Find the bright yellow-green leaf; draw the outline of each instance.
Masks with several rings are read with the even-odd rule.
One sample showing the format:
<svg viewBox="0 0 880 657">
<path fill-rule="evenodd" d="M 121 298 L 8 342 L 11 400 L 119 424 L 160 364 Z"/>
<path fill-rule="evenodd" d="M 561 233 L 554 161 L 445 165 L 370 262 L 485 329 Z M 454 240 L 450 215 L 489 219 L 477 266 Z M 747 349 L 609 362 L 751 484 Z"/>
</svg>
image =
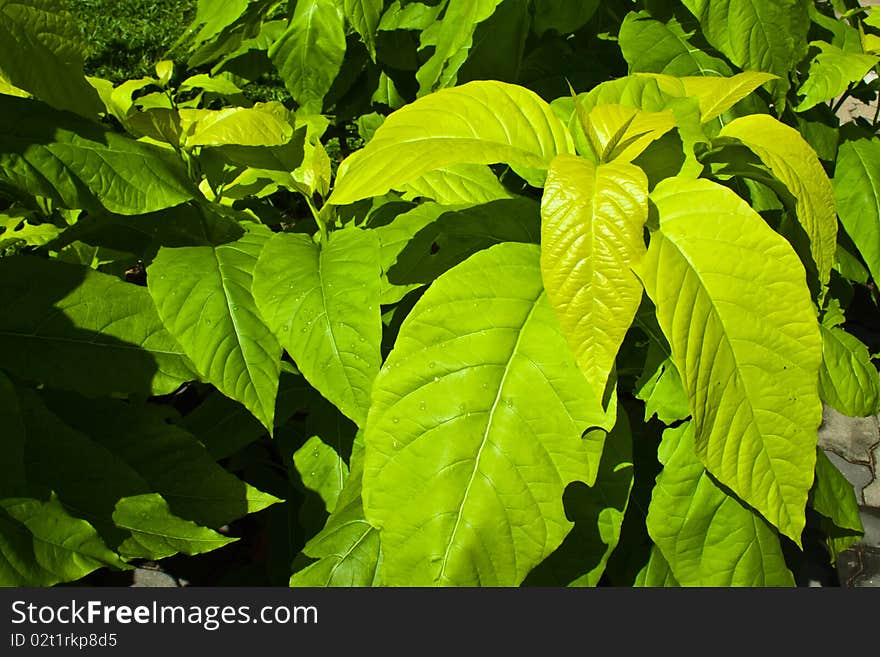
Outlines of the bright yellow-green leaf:
<svg viewBox="0 0 880 657">
<path fill-rule="evenodd" d="M 489 18 L 503 0 L 447 0 L 442 18 L 433 22 L 420 33 L 420 49 L 433 48 L 431 55 L 418 71 L 416 77 L 419 83 L 419 95 L 425 95 L 441 87 L 447 87 L 455 84 L 458 72 L 465 60 L 473 42 L 474 32 L 478 24 Z"/>
<path fill-rule="evenodd" d="M 746 71 L 729 77 L 707 76 L 695 76 L 677 77 L 661 74 L 640 74 L 655 78 L 663 91 L 674 96 L 684 96 L 697 98 L 700 105 L 701 121 L 705 123 L 719 116 L 762 85 L 776 78 L 773 74 L 754 71 Z"/>
<path fill-rule="evenodd" d="M 174 62 L 170 60 L 163 60 L 156 63 L 155 70 L 157 77 L 163 86 L 168 84 L 174 72 Z"/>
<path fill-rule="evenodd" d="M 542 201 L 541 271 L 547 295 L 559 319 L 564 334 L 577 359 L 578 365 L 600 398 L 621 344 L 638 308 L 642 294 L 642 285 L 629 266 L 645 255 L 643 232 L 648 212 L 648 181 L 641 169 L 631 164 L 614 162 L 597 166 L 582 158 L 560 154 L 551 164 Z"/>
<path fill-rule="evenodd" d="M 506 243 L 481 251 L 437 279 L 405 318 L 394 346 L 376 380 L 365 433 L 364 504 L 367 520 L 381 531 L 383 583 L 390 585 L 518 585 L 533 568 L 556 549 L 573 525 L 564 513 L 562 498 L 566 485 L 577 480 L 593 485 L 598 471 L 604 432 L 596 430 L 581 438 L 587 427 L 611 428 L 617 404 L 606 412 L 578 370 L 541 286 L 538 246 Z"/>
<path fill-rule="evenodd" d="M 421 197 L 431 199 L 442 205 L 481 204 L 504 198 L 513 198 L 513 194 L 504 187 L 488 166 L 476 164 L 458 164 L 427 172 L 419 178 L 403 185 L 399 188 L 405 193 L 403 198 L 410 199 Z"/>
<path fill-rule="evenodd" d="M 834 192 L 830 181 L 815 152 L 803 138 L 797 130 L 782 123 L 768 115 L 757 114 L 737 118 L 722 129 L 718 136 L 736 138 L 752 150 L 780 181 L 785 185 L 796 200 L 796 216 L 810 240 L 810 250 L 818 272 L 820 283 L 828 284 L 831 269 L 835 261 L 837 225 Z"/>
<path fill-rule="evenodd" d="M 269 234 L 268 230 L 261 227 L 259 231 L 249 232 L 237 241 L 215 247 L 209 246 L 162 248 L 148 269 L 148 287 L 159 314 L 170 333 L 176 338 L 204 381 L 214 384 L 223 394 L 242 403 L 272 432 L 281 356 L 281 347 L 261 318 L 251 292 L 254 267 Z"/>
<path fill-rule="evenodd" d="M 281 103 L 273 101 L 268 103 L 259 104 L 252 108 L 232 107 L 220 110 L 186 109 L 179 110 L 180 120 L 186 147 L 203 146 L 220 146 L 232 144 L 250 146 L 278 146 L 290 140 L 294 130 L 286 119 L 287 111 Z"/>
<path fill-rule="evenodd" d="M 823 401 L 841 413 L 851 417 L 865 417 L 877 414 L 880 410 L 880 376 L 867 348 L 859 339 L 839 326 L 845 318 L 836 304 L 833 309 L 824 316 L 821 326 L 821 331 L 823 346 L 823 362 L 819 378 L 819 390 Z"/>
<path fill-rule="evenodd" d="M 537 170 L 541 174 L 528 181 L 539 186 L 543 183 L 542 176 L 555 154 L 574 152 L 571 136 L 544 100 L 526 88 L 495 81 L 473 81 L 459 87 L 446 89 L 424 97 L 390 115 L 378 129 L 365 148 L 349 157 L 340 165 L 335 188 L 329 201 L 338 205 L 348 204 L 363 198 L 380 195 L 418 179 L 427 172 L 457 164 L 488 164 L 504 162 L 516 168 Z"/>
<path fill-rule="evenodd" d="M 833 187 L 841 224 L 857 248 L 875 282 L 880 281 L 880 139 L 875 138 L 871 139 L 859 139 L 841 144 L 835 170 Z"/>
<path fill-rule="evenodd" d="M 587 136 L 600 162 L 609 162 L 614 161 L 622 163 L 630 162 L 640 154 L 655 140 L 660 138 L 676 125 L 675 116 L 671 111 L 655 112 L 646 112 L 634 108 L 616 104 L 603 104 L 593 108 L 587 117 Z"/>
<path fill-rule="evenodd" d="M 664 465 L 653 491 L 646 521 L 648 532 L 669 565 L 676 581 L 683 586 L 794 586 L 794 579 L 786 565 L 778 535 L 766 521 L 713 481 L 695 455 L 693 422 L 688 422 L 678 428 L 665 430 L 660 450 L 660 458 Z"/>
<path fill-rule="evenodd" d="M 794 110 L 799 112 L 804 111 L 820 103 L 836 98 L 845 91 L 850 84 L 862 80 L 865 76 L 878 62 L 878 56 L 847 52 L 831 44 L 821 41 L 815 41 L 810 44 L 817 47 L 822 51 L 811 60 L 808 76 L 797 93 L 804 97 Z"/>
<path fill-rule="evenodd" d="M 780 113 L 785 105 L 785 95 L 790 85 L 788 74 L 807 53 L 807 34 L 810 24 L 808 8 L 811 3 L 801 0 L 681 0 L 683 4 L 690 10 L 699 21 L 702 34 L 708 42 L 741 69 L 765 71 L 780 77 L 769 85 Z"/>
<path fill-rule="evenodd" d="M 821 515 L 820 525 L 826 536 L 826 542 L 832 561 L 836 559 L 839 553 L 849 548 L 860 540 L 864 533 L 864 527 L 861 520 L 859 507 L 853 486 L 824 453 L 823 449 L 817 449 L 817 455 L 815 483 L 810 498 L 810 506 Z"/>
<path fill-rule="evenodd" d="M 695 425 L 697 453 L 711 474 L 798 544 L 805 521 L 805 506 L 812 479 L 818 430 L 822 409 L 818 394 L 818 372 L 821 362 L 821 338 L 802 263 L 786 240 L 771 229 L 758 214 L 730 190 L 710 181 L 674 179 L 659 182 L 651 197 L 659 216 L 659 229 L 652 234 L 646 258 L 636 267 L 656 308 L 657 319 L 671 347 L 672 356 L 688 395 Z"/>
<path fill-rule="evenodd" d="M 352 229 L 331 232 L 329 240 L 319 247 L 308 234 L 278 233 L 265 246 L 254 274 L 253 291 L 257 306 L 266 322 L 306 379 L 344 414 L 360 426 L 364 423 L 369 405 L 371 386 L 381 364 L 380 259 L 378 239 L 371 231 Z"/>
</svg>

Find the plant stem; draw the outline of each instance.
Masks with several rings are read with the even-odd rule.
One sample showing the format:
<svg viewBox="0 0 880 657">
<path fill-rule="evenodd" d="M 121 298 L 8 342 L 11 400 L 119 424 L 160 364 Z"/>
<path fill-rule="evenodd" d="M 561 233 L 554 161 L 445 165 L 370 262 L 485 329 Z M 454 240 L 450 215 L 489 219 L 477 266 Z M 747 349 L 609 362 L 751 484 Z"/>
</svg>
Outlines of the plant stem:
<svg viewBox="0 0 880 657">
<path fill-rule="evenodd" d="M 320 213 L 313 200 L 308 194 L 302 194 L 306 201 L 318 226 L 322 245 L 327 243 L 328 237 L 328 231 L 326 223 L 320 215 Z"/>
</svg>

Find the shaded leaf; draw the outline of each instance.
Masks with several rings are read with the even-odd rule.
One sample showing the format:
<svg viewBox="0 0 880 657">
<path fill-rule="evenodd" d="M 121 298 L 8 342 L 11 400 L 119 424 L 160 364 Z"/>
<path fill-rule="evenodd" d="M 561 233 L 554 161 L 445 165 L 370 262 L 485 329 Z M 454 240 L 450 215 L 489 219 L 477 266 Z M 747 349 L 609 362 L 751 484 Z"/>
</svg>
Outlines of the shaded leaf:
<svg viewBox="0 0 880 657">
<path fill-rule="evenodd" d="M 149 292 L 165 325 L 176 338 L 193 363 L 202 380 L 213 384 L 224 394 L 244 404 L 271 433 L 280 366 L 281 348 L 259 314 L 251 290 L 254 266 L 270 234 L 265 228 L 258 232 L 249 232 L 236 241 L 214 247 L 161 248 L 147 271 Z"/>
</svg>

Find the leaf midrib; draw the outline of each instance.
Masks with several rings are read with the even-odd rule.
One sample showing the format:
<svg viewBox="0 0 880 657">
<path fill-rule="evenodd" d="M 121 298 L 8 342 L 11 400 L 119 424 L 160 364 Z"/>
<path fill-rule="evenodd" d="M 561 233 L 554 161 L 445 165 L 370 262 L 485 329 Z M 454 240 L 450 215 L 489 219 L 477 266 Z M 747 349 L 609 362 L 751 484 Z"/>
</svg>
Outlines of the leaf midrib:
<svg viewBox="0 0 880 657">
<path fill-rule="evenodd" d="M 492 426 L 495 412 L 501 399 L 507 378 L 511 370 L 511 366 L 520 346 L 525 328 L 533 316 L 540 300 L 544 293 L 542 288 L 538 295 L 533 301 L 529 310 L 521 323 L 516 340 L 512 348 L 499 384 L 496 396 L 489 410 L 485 429 L 476 455 L 474 459 L 474 465 L 457 511 L 455 522 L 447 544 L 438 574 L 438 580 L 444 579 L 444 575 L 447 565 L 451 548 L 454 542 L 473 483 L 479 470 L 482 453 L 487 443 Z"/>
</svg>

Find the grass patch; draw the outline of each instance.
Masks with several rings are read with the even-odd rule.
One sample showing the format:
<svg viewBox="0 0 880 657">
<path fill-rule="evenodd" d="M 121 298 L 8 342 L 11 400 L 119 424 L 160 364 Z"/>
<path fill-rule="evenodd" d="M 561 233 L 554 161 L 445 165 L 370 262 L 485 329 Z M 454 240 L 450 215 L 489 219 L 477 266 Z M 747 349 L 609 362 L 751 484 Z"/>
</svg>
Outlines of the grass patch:
<svg viewBox="0 0 880 657">
<path fill-rule="evenodd" d="M 125 80 L 154 75 L 154 64 L 163 59 L 174 59 L 182 64 L 185 58 L 185 52 L 173 53 L 168 51 L 187 27 L 195 15 L 197 0 L 68 0 L 69 9 L 77 21 L 88 48 L 85 64 L 86 74 L 108 79 L 117 84 Z"/>
</svg>

